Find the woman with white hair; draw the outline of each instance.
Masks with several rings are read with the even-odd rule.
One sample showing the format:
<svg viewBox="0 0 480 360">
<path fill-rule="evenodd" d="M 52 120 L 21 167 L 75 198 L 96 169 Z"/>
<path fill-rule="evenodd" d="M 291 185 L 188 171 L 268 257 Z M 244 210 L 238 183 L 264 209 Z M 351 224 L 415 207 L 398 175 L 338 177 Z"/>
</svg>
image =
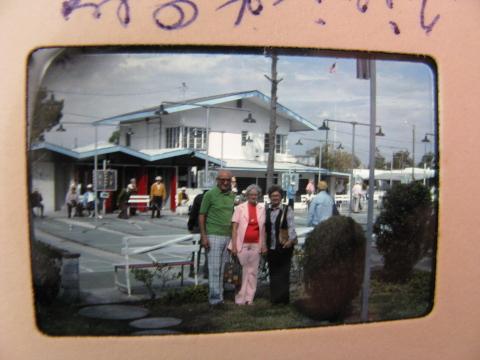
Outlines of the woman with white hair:
<svg viewBox="0 0 480 360">
<path fill-rule="evenodd" d="M 239 261 L 242 267 L 242 282 L 241 287 L 235 298 L 235 303 L 239 305 L 252 304 L 255 295 L 257 284 L 257 276 L 260 259 L 260 254 L 265 254 L 267 250 L 265 236 L 265 210 L 263 205 L 256 202 L 261 193 L 261 189 L 256 185 L 253 184 L 247 187 L 246 192 L 247 201 L 235 207 L 232 219 L 232 239 L 229 248 L 234 256 L 238 256 Z"/>
</svg>

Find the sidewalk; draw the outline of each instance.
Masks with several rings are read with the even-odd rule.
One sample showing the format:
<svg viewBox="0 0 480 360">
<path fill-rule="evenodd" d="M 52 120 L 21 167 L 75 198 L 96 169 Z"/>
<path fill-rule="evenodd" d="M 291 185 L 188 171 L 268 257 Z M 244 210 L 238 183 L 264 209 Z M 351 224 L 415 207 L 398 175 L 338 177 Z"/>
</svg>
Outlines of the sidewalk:
<svg viewBox="0 0 480 360">
<path fill-rule="evenodd" d="M 144 285 L 132 279 L 133 289 L 133 295 L 129 296 L 115 286 L 114 281 L 113 264 L 125 262 L 124 257 L 121 253 L 124 236 L 132 235 L 136 236 L 163 235 L 167 238 L 176 235 L 188 234 L 187 227 L 187 217 L 178 215 L 168 211 L 164 211 L 161 219 L 151 219 L 149 213 L 141 213 L 126 220 L 118 218 L 117 214 L 107 214 L 101 219 L 95 219 L 87 217 L 79 217 L 67 218 L 63 212 L 48 213 L 44 218 L 33 218 L 34 238 L 51 245 L 80 255 L 79 263 L 81 302 L 87 304 L 100 304 L 126 302 L 149 298 L 148 294 Z M 188 269 L 185 269 L 184 286 L 193 285 L 193 279 L 188 278 Z M 168 283 L 168 287 L 180 287 L 180 280 L 175 280 Z M 199 277 L 200 283 L 204 282 L 203 278 Z"/>
<path fill-rule="evenodd" d="M 88 304 L 99 304 L 129 302 L 150 298 L 144 285 L 134 280 L 132 275 L 132 297 L 115 287 L 114 280 L 113 264 L 123 263 L 125 259 L 121 252 L 124 236 L 144 236 L 155 235 L 164 236 L 166 242 L 174 236 L 188 234 L 187 225 L 188 216 L 184 215 L 178 215 L 166 210 L 160 219 L 150 219 L 150 213 L 141 213 L 128 219 L 119 219 L 117 214 L 107 214 L 101 219 L 95 219 L 87 217 L 79 217 L 67 218 L 64 212 L 49 213 L 45 218 L 33 218 L 34 237 L 39 240 L 65 250 L 79 254 L 80 287 L 82 302 Z M 383 265 L 383 259 L 374 246 L 372 250 L 371 267 L 378 267 Z M 297 226 L 306 226 L 307 213 L 303 210 L 295 211 L 295 222 Z M 351 216 L 366 230 L 366 211 Z M 417 264 L 418 269 L 431 270 L 431 258 L 426 258 Z M 184 286 L 193 285 L 193 279 L 188 277 L 188 269 L 184 271 Z M 169 288 L 180 287 L 180 280 L 175 280 L 168 283 Z M 139 260 L 150 260 L 144 255 L 135 258 Z M 199 278 L 200 284 L 207 283 L 200 274 Z M 157 290 L 159 290 L 159 281 L 157 280 Z M 165 251 L 167 257 L 171 254 Z"/>
</svg>

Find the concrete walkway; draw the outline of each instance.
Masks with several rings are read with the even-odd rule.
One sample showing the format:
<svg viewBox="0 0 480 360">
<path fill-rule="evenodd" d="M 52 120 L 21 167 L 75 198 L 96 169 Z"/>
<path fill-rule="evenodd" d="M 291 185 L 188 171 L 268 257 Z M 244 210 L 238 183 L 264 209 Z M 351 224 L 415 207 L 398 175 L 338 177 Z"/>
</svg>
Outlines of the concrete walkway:
<svg viewBox="0 0 480 360">
<path fill-rule="evenodd" d="M 114 284 L 113 264 L 123 263 L 125 259 L 121 252 L 124 236 L 142 236 L 157 235 L 164 236 L 166 241 L 177 235 L 187 234 L 187 215 L 177 215 L 168 211 L 164 211 L 161 219 L 151 219 L 148 213 L 141 213 L 126 220 L 119 219 L 116 214 L 107 214 L 101 219 L 82 217 L 67 218 L 65 212 L 47 213 L 45 218 L 33 218 L 33 232 L 36 239 L 67 251 L 80 254 L 79 262 L 81 302 L 85 304 L 101 304 L 120 303 L 145 299 L 150 297 L 144 285 L 132 279 L 133 296 L 129 296 L 124 292 L 119 290 Z M 295 210 L 295 222 L 297 226 L 306 226 L 307 215 L 305 210 Z M 161 289 L 159 280 L 154 285 L 158 296 L 167 289 L 181 286 L 179 280 L 169 281 L 166 289 Z M 374 246 L 372 256 L 372 267 L 383 265 L 383 260 Z M 354 219 L 366 229 L 366 211 L 356 214 L 352 214 Z M 165 249 L 160 252 L 160 259 L 171 259 L 178 255 Z M 419 264 L 419 268 L 426 270 L 431 270 L 431 259 L 425 258 Z M 193 285 L 193 279 L 188 277 L 188 269 L 184 271 L 184 285 Z M 148 257 L 143 255 L 133 258 L 137 260 L 149 261 Z M 200 284 L 207 284 L 206 280 L 199 276 Z"/>
</svg>

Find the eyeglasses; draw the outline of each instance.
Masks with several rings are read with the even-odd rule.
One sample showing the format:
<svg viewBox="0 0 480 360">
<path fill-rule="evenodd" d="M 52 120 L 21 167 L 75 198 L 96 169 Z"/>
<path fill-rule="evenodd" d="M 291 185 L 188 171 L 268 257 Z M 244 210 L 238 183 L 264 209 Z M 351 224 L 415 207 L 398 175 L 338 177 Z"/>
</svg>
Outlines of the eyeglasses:
<svg viewBox="0 0 480 360">
<path fill-rule="evenodd" d="M 229 178 L 217 178 L 218 181 L 223 182 L 231 182 L 231 179 Z"/>
</svg>

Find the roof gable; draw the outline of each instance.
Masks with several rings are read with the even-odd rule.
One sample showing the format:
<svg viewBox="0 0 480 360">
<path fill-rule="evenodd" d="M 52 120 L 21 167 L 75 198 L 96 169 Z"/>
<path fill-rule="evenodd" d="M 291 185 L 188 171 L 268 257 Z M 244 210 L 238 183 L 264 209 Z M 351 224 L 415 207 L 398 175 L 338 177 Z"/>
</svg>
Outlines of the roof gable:
<svg viewBox="0 0 480 360">
<path fill-rule="evenodd" d="M 205 106 L 216 106 L 233 101 L 247 99 L 254 101 L 258 105 L 262 106 L 268 110 L 270 107 L 271 98 L 257 90 L 250 90 L 252 91 L 236 92 L 186 100 L 181 102 L 171 103 L 165 102 L 165 109 L 170 114 L 193 109 Z M 100 124 L 120 124 L 124 122 L 131 122 L 144 120 L 145 118 L 158 116 L 159 106 L 158 106 L 103 119 L 97 122 Z M 316 130 L 317 126 L 298 114 L 277 102 L 277 113 L 287 119 L 291 121 L 290 126 L 290 131 L 297 131 Z"/>
</svg>

